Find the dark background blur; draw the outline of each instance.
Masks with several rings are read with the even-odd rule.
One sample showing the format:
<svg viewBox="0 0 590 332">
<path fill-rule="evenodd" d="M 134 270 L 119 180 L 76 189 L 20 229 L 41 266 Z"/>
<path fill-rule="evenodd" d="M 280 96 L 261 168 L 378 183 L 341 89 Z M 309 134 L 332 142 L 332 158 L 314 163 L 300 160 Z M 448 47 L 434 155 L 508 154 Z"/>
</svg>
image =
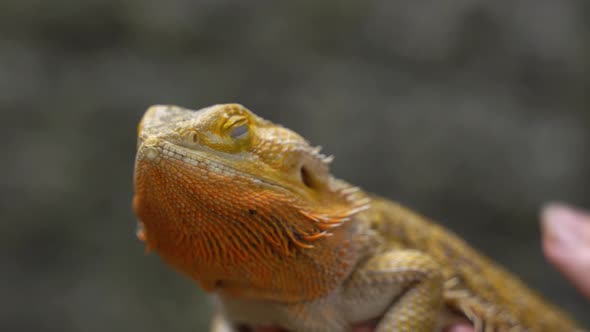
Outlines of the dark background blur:
<svg viewBox="0 0 590 332">
<path fill-rule="evenodd" d="M 210 315 L 207 298 L 193 283 L 164 266 L 156 255 L 144 255 L 142 244 L 134 238 L 135 220 L 130 207 L 136 126 L 145 108 L 154 103 L 171 103 L 196 108 L 224 102 L 240 102 L 262 116 L 294 129 L 337 157 L 332 168 L 337 175 L 374 192 L 398 200 L 442 222 L 512 270 L 590 327 L 590 307 L 543 258 L 539 245 L 538 210 L 547 201 L 562 200 L 590 209 L 590 14 L 587 2 L 571 0 L 530 0 L 508 1 L 460 0 L 438 1 L 413 0 L 253 2 L 235 0 L 181 1 L 38 1 L 4 0 L 0 2 L 0 104 L 3 151 L 0 220 L 2 298 L 0 310 L 0 331 L 203 331 Z"/>
</svg>

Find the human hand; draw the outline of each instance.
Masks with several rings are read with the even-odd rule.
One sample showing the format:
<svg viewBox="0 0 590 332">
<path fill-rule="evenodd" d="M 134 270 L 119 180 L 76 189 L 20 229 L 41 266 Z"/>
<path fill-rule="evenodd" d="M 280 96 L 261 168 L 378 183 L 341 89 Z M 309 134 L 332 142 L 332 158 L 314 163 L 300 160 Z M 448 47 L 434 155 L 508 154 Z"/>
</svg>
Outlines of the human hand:
<svg viewBox="0 0 590 332">
<path fill-rule="evenodd" d="M 588 298 L 590 298 L 590 259 L 590 213 L 582 211 L 566 205 L 554 203 L 548 205 L 543 209 L 541 217 L 542 225 L 543 249 L 545 255 L 550 262 L 563 274 L 564 274 L 579 291 Z"/>
</svg>

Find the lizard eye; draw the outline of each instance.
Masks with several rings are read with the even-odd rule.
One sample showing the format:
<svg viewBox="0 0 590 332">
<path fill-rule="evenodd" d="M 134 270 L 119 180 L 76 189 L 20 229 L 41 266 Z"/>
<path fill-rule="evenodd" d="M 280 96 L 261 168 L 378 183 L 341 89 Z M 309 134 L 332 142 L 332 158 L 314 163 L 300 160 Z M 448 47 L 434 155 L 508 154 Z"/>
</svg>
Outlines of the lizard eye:
<svg viewBox="0 0 590 332">
<path fill-rule="evenodd" d="M 223 130 L 227 135 L 233 139 L 239 139 L 243 138 L 248 135 L 249 131 L 249 122 L 248 118 L 243 115 L 233 115 L 228 118 L 222 125 Z"/>
<path fill-rule="evenodd" d="M 230 130 L 229 135 L 231 137 L 234 139 L 238 139 L 244 137 L 248 132 L 248 125 L 244 123 L 235 127 Z"/>
</svg>

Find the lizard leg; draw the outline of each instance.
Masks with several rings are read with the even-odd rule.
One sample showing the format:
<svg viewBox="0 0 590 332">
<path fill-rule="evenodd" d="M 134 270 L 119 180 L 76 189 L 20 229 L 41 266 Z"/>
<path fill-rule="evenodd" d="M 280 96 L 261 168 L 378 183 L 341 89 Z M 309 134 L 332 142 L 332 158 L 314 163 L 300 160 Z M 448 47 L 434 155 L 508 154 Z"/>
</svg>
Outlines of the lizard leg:
<svg viewBox="0 0 590 332">
<path fill-rule="evenodd" d="M 386 301 L 384 314 L 377 326 L 376 332 L 432 332 L 437 326 L 437 318 L 442 309 L 444 281 L 439 264 L 430 256 L 422 252 L 414 250 L 390 250 L 370 258 L 351 278 L 349 286 L 357 290 L 357 295 L 371 287 L 375 291 L 370 294 L 371 298 L 380 297 Z"/>
</svg>

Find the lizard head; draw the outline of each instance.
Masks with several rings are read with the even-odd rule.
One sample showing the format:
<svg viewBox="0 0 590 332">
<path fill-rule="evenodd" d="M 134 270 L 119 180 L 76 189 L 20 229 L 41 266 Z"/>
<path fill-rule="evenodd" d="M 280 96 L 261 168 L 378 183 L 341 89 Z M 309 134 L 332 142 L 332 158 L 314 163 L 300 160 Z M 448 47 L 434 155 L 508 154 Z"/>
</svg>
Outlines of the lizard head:
<svg viewBox="0 0 590 332">
<path fill-rule="evenodd" d="M 330 190 L 329 158 L 321 154 L 318 148 L 311 147 L 300 135 L 288 129 L 265 120 L 238 104 L 214 105 L 196 112 L 181 107 L 160 105 L 151 107 L 145 114 L 139 126 L 139 147 L 152 145 L 157 141 L 163 141 L 186 153 L 188 158 L 224 166 L 249 175 L 253 178 L 285 188 L 301 196 L 308 196 L 316 191 L 325 193 Z"/>
<path fill-rule="evenodd" d="M 285 257 L 322 245 L 353 215 L 368 207 L 368 200 L 363 193 L 346 183 L 332 177 L 329 171 L 330 158 L 323 155 L 297 133 L 259 117 L 239 104 L 225 104 L 194 111 L 175 106 L 153 106 L 147 110 L 138 128 L 138 147 L 136 160 L 134 208 L 144 228 L 141 234 L 149 247 L 159 252 L 175 265 L 186 271 L 186 264 L 194 264 L 196 260 L 211 273 L 217 264 L 227 264 L 241 259 L 244 275 L 253 274 L 246 266 L 253 256 L 268 260 L 278 254 Z M 206 287 L 202 272 L 197 273 L 188 271 Z M 262 258 L 264 251 L 270 256 Z M 226 276 L 229 272 L 217 273 Z M 249 249 L 252 256 L 247 255 Z"/>
</svg>

